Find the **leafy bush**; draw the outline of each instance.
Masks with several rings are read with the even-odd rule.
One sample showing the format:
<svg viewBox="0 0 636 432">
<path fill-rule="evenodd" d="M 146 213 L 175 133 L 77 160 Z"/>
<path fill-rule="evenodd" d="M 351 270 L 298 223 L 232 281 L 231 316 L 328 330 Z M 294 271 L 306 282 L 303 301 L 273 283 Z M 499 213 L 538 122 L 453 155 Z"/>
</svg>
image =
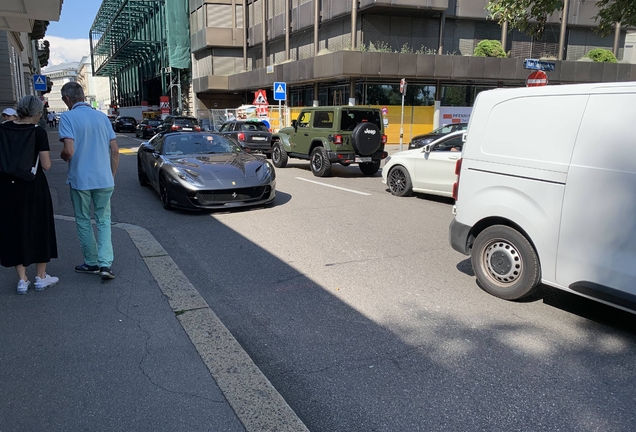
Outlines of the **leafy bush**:
<svg viewBox="0 0 636 432">
<path fill-rule="evenodd" d="M 480 57 L 489 57 L 506 58 L 507 56 L 500 42 L 496 40 L 483 40 L 479 42 L 474 51 L 473 56 Z"/>
<path fill-rule="evenodd" d="M 605 49 L 597 48 L 599 49 L 594 49 L 588 52 L 585 57 L 589 58 L 596 62 L 600 62 L 617 63 L 617 60 L 612 51 Z"/>
</svg>

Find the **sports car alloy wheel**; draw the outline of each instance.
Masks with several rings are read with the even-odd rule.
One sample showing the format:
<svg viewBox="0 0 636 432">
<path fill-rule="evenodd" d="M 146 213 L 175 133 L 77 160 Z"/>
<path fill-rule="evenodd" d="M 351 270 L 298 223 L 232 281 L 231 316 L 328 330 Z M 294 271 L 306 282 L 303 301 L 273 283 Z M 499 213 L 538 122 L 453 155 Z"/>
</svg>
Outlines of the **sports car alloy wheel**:
<svg viewBox="0 0 636 432">
<path fill-rule="evenodd" d="M 146 186 L 148 183 L 148 178 L 145 172 L 144 172 L 140 161 L 138 161 L 137 167 L 139 184 L 142 186 Z"/>
<path fill-rule="evenodd" d="M 164 209 L 169 210 L 173 207 L 172 206 L 170 202 L 170 198 L 168 190 L 166 186 L 166 181 L 164 177 L 162 176 L 160 180 L 160 186 L 159 184 L 161 202 L 164 208 Z"/>
</svg>

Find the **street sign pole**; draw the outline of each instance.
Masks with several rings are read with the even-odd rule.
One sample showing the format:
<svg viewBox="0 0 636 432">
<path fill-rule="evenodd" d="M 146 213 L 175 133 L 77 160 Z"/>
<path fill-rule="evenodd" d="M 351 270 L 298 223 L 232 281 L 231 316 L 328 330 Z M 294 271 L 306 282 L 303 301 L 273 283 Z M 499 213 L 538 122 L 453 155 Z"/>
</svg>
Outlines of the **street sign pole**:
<svg viewBox="0 0 636 432">
<path fill-rule="evenodd" d="M 273 91 L 275 101 L 276 99 L 279 103 L 278 111 L 279 119 L 279 131 L 283 126 L 283 122 L 281 106 L 281 101 L 286 101 L 287 97 L 286 88 L 286 82 L 274 82 Z"/>
<path fill-rule="evenodd" d="M 403 152 L 403 147 L 404 115 L 404 108 L 405 96 L 407 84 L 405 79 L 402 79 L 400 83 L 400 90 L 402 94 L 401 113 L 400 135 L 399 150 Z"/>
</svg>

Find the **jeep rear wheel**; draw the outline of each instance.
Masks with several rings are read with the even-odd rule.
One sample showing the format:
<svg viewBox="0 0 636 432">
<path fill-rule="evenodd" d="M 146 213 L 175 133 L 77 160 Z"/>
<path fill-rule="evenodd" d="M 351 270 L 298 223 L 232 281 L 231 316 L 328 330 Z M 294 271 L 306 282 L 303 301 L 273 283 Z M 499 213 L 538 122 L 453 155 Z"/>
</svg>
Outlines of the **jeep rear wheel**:
<svg viewBox="0 0 636 432">
<path fill-rule="evenodd" d="M 331 169 L 331 163 L 328 158 L 327 153 L 324 147 L 317 147 L 312 151 L 310 161 L 310 165 L 312 172 L 316 176 L 321 177 L 325 177 L 330 175 Z"/>
<path fill-rule="evenodd" d="M 288 156 L 281 143 L 279 142 L 275 142 L 272 149 L 271 157 L 273 165 L 277 168 L 284 168 L 287 164 L 288 160 Z"/>
<path fill-rule="evenodd" d="M 361 171 L 364 175 L 371 176 L 377 173 L 380 167 L 380 161 L 372 161 L 374 162 L 365 163 L 361 163 L 360 162 L 359 167 Z"/>
<path fill-rule="evenodd" d="M 352 132 L 352 144 L 357 154 L 364 156 L 371 156 L 381 148 L 382 136 L 380 129 L 374 123 L 364 122 L 357 125 Z"/>
</svg>

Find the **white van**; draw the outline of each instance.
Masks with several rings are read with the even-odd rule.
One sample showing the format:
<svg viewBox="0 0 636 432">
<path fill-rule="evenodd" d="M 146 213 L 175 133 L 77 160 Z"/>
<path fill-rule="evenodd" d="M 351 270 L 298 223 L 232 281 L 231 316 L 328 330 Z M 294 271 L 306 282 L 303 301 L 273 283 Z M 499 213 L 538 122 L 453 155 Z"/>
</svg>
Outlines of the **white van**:
<svg viewBox="0 0 636 432">
<path fill-rule="evenodd" d="M 462 156 L 457 165 L 458 182 L 454 185 L 455 217 L 449 228 L 450 243 L 454 249 L 470 257 L 479 284 L 485 291 L 504 299 L 518 299 L 531 293 L 540 282 L 636 313 L 636 82 L 553 86 L 494 90 L 479 93 L 466 135 Z"/>
</svg>

